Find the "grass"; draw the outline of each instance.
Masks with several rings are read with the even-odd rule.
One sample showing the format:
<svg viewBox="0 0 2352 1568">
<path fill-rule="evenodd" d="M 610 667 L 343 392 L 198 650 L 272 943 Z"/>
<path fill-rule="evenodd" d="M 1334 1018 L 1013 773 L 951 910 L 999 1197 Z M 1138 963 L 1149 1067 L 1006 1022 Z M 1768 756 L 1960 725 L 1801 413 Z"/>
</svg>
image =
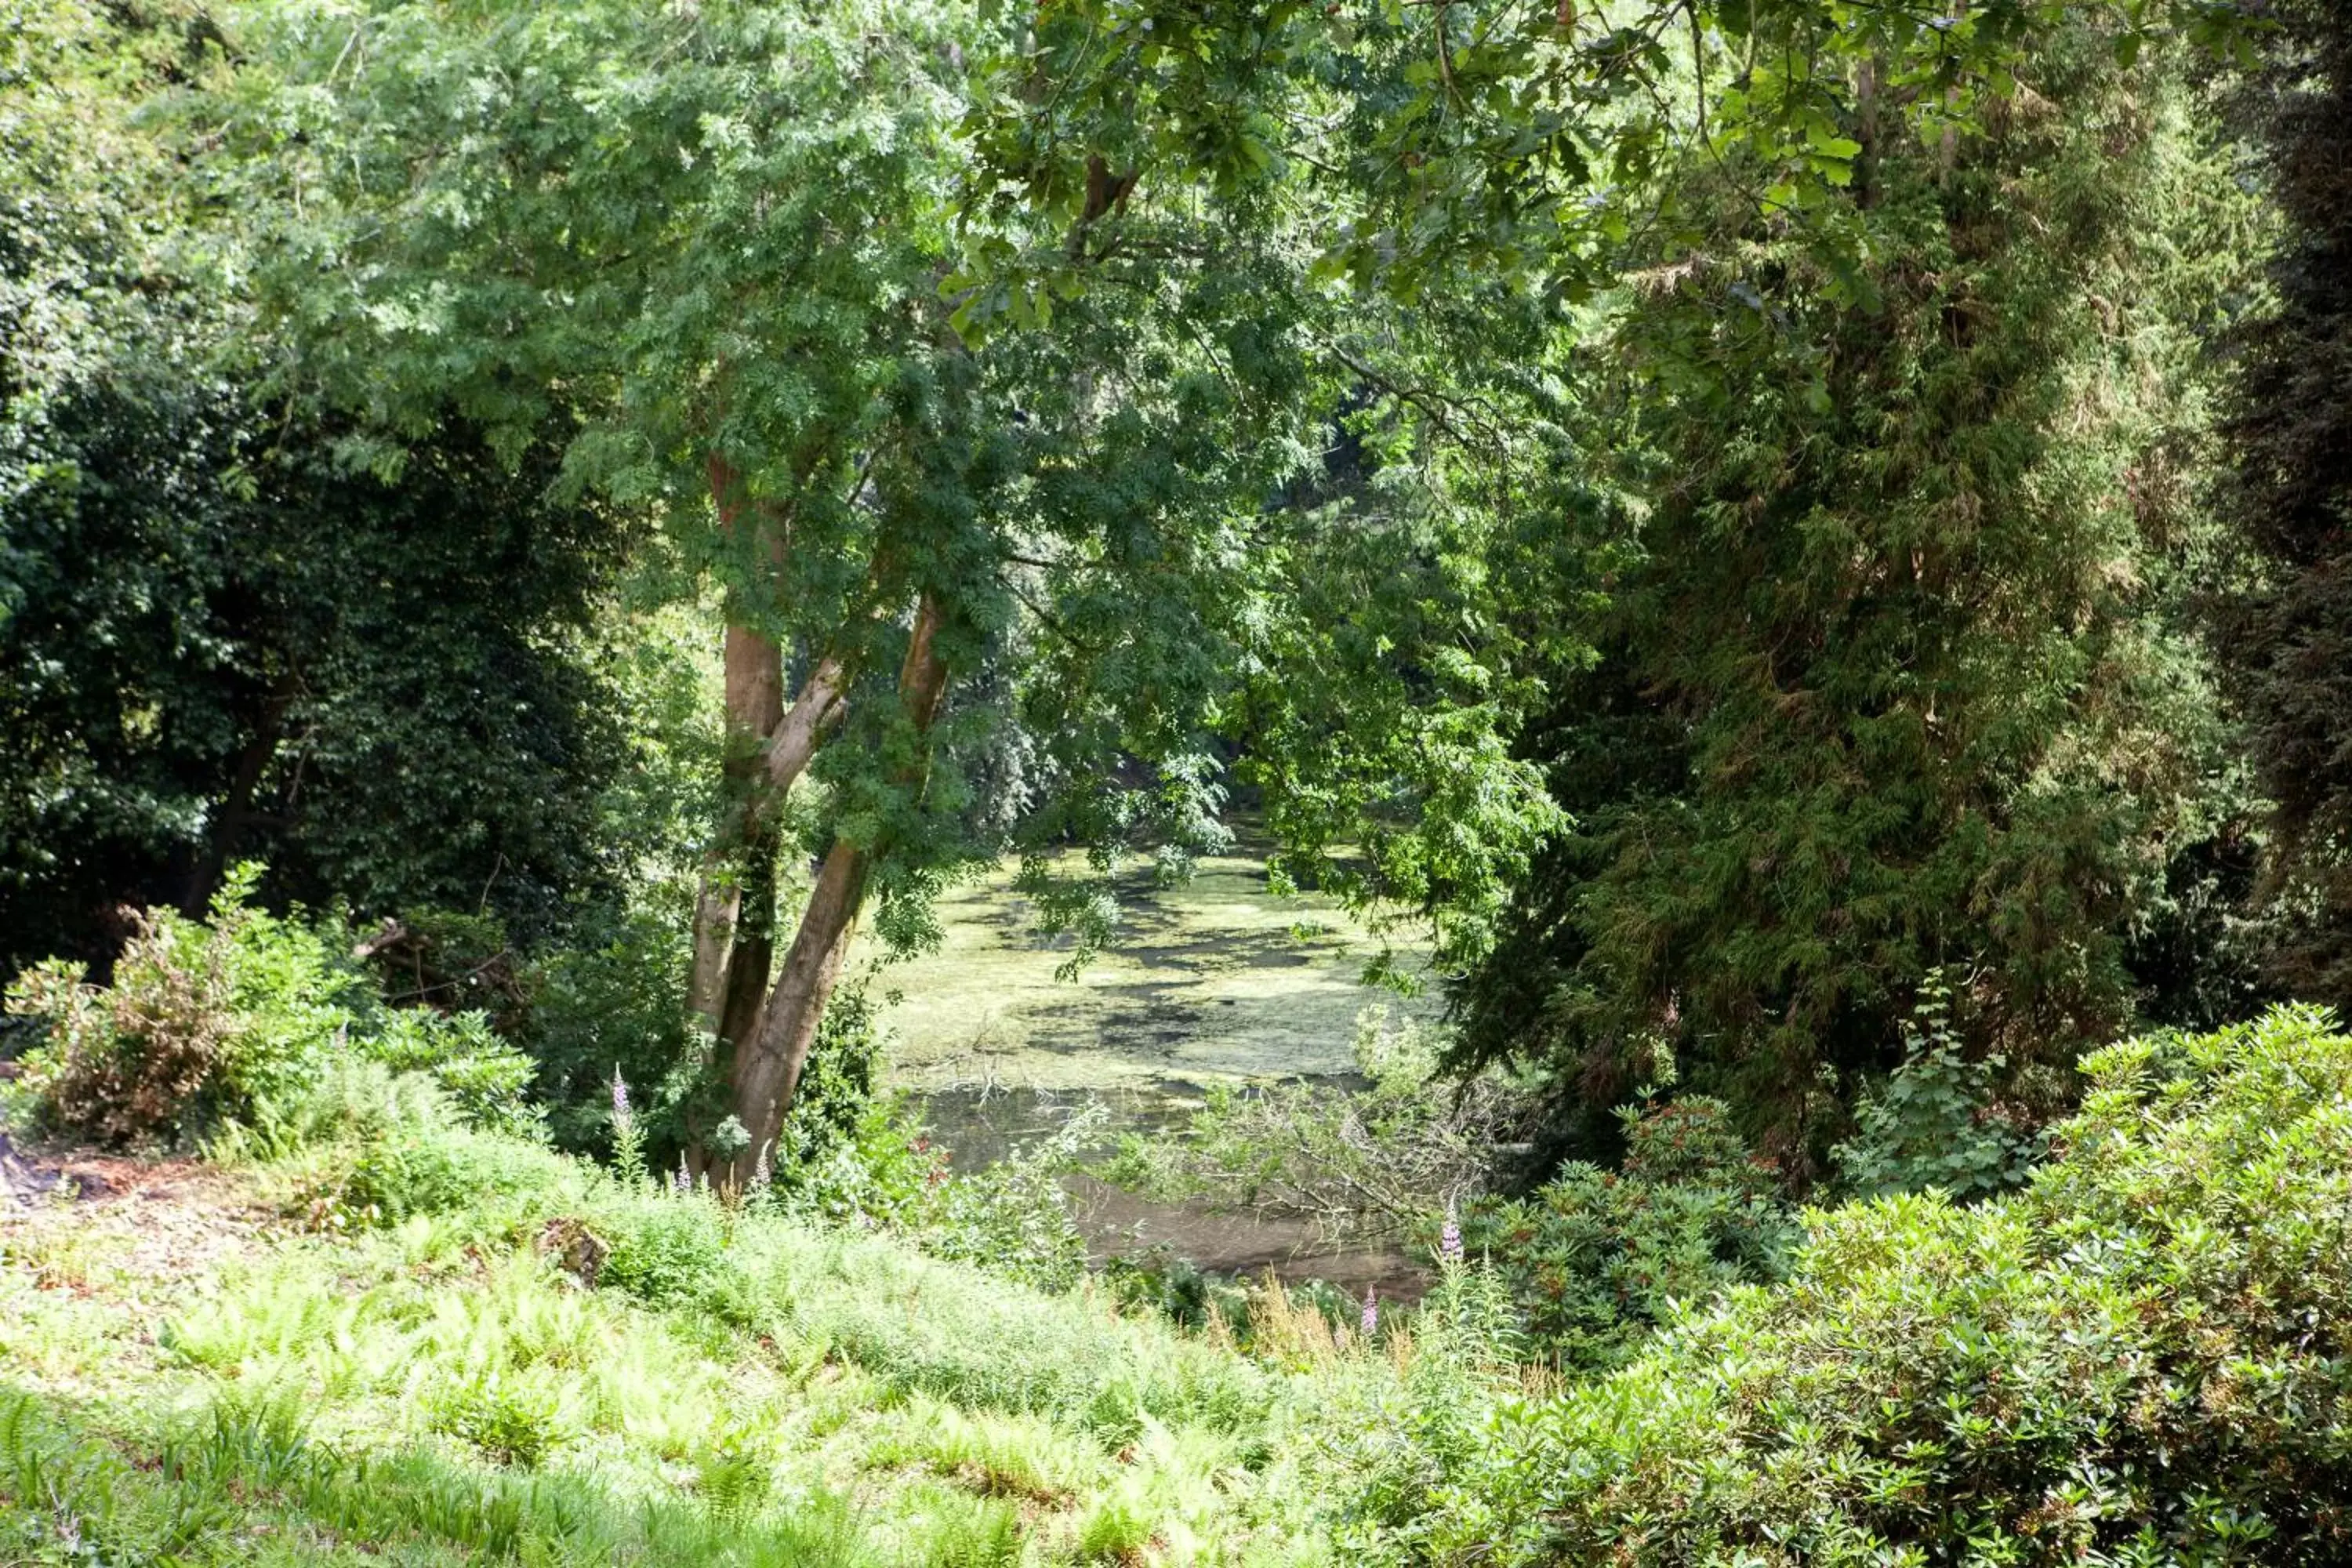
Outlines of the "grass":
<svg viewBox="0 0 2352 1568">
<path fill-rule="evenodd" d="M 754 1564 L 1324 1563 L 1331 1560 L 1307 1426 L 1327 1417 L 1337 1384 L 1393 1382 L 1388 1362 L 1333 1340 L 1311 1377 L 1117 1311 L 1089 1290 L 1052 1297 L 869 1237 L 721 1211 L 708 1200 L 635 1194 L 576 1167 L 550 1185 L 517 1178 L 478 1205 L 340 1234 L 312 1231 L 301 1163 L 219 1177 L 175 1196 L 161 1166 L 152 1191 L 0 1221 L 0 1563 L 456 1563 Z M 531 1245 L 548 1206 L 579 1211 L 604 1234 L 627 1238 L 654 1209 L 712 1240 L 684 1247 L 690 1279 L 580 1285 Z"/>
<path fill-rule="evenodd" d="M 113 1163 L 97 1197 L 0 1213 L 0 1567 L 329 1563 L 587 1564 L 1238 1564 L 1766 1562 L 2342 1563 L 2352 1385 L 2345 1363 L 2352 1047 L 2323 1012 L 2284 1008 L 2240 1029 L 2128 1041 L 2095 1057 L 2084 1110 L 2059 1130 L 2060 1154 L 2021 1190 L 1965 1209 L 1931 1192 L 1815 1212 L 1791 1279 L 1696 1304 L 1604 1378 L 1559 1378 L 1519 1363 L 1504 1279 L 1476 1264 L 1450 1269 L 1420 1312 L 1378 1342 L 1278 1290 L 1251 1302 L 1245 1349 L 1215 1319 L 1198 1335 L 1121 1312 L 1087 1288 L 1056 1296 L 871 1235 L 627 1185 L 531 1145 L 416 1119 L 356 1119 L 336 1142 L 236 1172 Z M 538 1242 L 584 1226 L 611 1243 L 611 1268 L 592 1288 Z"/>
</svg>

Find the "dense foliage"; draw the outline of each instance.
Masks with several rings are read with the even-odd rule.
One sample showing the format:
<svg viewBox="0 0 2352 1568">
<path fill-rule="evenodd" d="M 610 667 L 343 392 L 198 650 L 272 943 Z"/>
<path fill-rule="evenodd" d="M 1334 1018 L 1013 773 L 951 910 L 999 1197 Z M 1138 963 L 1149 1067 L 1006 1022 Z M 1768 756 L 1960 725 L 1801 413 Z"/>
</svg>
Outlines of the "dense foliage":
<svg viewBox="0 0 2352 1568">
<path fill-rule="evenodd" d="M 1472 1203 L 1460 1215 L 1457 1255 L 1492 1269 L 1508 1295 L 1529 1349 L 1560 1367 L 1584 1372 L 1606 1370 L 1631 1357 L 1657 1326 L 1673 1319 L 1684 1304 L 1707 1300 L 1737 1284 L 1775 1281 L 1782 1276 L 1799 1226 L 1780 1198 L 1777 1171 L 1753 1157 L 1731 1126 L 1727 1106 L 1698 1096 L 1648 1108 L 1629 1107 L 1622 1112 L 1627 1152 L 1618 1171 L 1571 1163 L 1527 1198 Z"/>
<path fill-rule="evenodd" d="M 275 897 L 350 902 L 376 914 L 432 903 L 495 912 L 535 935 L 563 929 L 580 904 L 610 891 L 625 860 L 605 839 L 607 798 L 629 759 L 593 611 L 609 593 L 632 527 L 622 516 L 548 500 L 549 468 L 503 466 L 467 425 L 437 427 L 398 487 L 352 471 L 338 455 L 351 426 L 263 401 L 254 381 L 277 348 L 239 303 L 241 289 L 176 203 L 167 152 L 126 120 L 140 96 L 218 60 L 217 35 L 177 12 L 109 19 L 69 5 L 11 8 L 0 261 L 0 963 L 66 952 L 101 961 L 128 932 L 119 908 L 162 900 L 200 913 L 228 863 L 249 854 L 269 858 Z"/>
<path fill-rule="evenodd" d="M 2232 471 L 2221 486 L 2221 503 L 2248 555 L 2243 578 L 2216 605 L 2219 642 L 2245 704 L 2252 747 L 2277 810 L 2270 877 L 2293 931 L 2274 953 L 2277 976 L 2291 991 L 2341 1006 L 2352 1001 L 2352 907 L 2346 861 L 2352 803 L 2345 786 L 2352 658 L 2352 179 L 2339 153 L 2352 129 L 2352 26 L 2338 5 L 2291 4 L 2271 8 L 2261 68 L 2236 93 L 2235 118 L 2253 141 L 2283 226 L 2269 270 L 2270 298 L 2238 331 L 2228 426 Z"/>
<path fill-rule="evenodd" d="M 1885 1563 L 2330 1563 L 2342 1556 L 2346 1376 L 2352 1043 L 2320 1012 L 2290 1008 L 2213 1035 L 2144 1037 L 2092 1056 L 2085 1102 L 2025 1188 L 1969 1207 L 1930 1193 L 1811 1212 L 1793 1246 L 1689 1194 L 1741 1192 L 1737 1141 L 1704 1105 L 1639 1119 L 1639 1162 L 1614 1183 L 1574 1175 L 1548 1198 L 1590 1330 L 1612 1289 L 1629 1301 L 1615 1345 L 1576 1336 L 1574 1363 L 1619 1369 L 1566 1380 L 1523 1365 L 1536 1349 L 1476 1235 L 1415 1313 L 1339 1322 L 1276 1289 L 1248 1299 L 1246 1342 L 1213 1314 L 1195 1335 L 992 1277 L 1021 1263 L 1008 1189 L 900 1215 L 895 1239 L 814 1227 L 770 1196 L 677 1189 L 641 1172 L 613 1177 L 454 1106 L 447 1091 L 343 1026 L 321 1040 L 315 938 L 232 911 L 149 968 L 212 948 L 247 999 L 208 1035 L 261 1096 L 215 1122 L 215 1150 L 250 1162 L 248 1191 L 337 1241 L 268 1242 L 244 1273 L 136 1279 L 46 1230 L 7 1231 L 0 1346 L 26 1403 L 0 1423 L 10 1526 L 37 1563 L 96 1531 L 110 1548 L 205 1552 L 185 1520 L 280 1517 L 288 1562 L 331 1559 L 320 1523 L 385 1532 L 424 1550 L 527 1552 L 546 1562 L 604 1560 L 641 1532 L 691 1558 L 700 1510 L 761 1531 L 829 1517 L 814 1465 L 892 1481 L 864 1526 L 899 1544 L 961 1528 L 933 1495 L 1026 1498 L 981 1560 L 1383 1562 Z M 200 1466 L 163 1413 L 194 1409 L 240 1438 Z M 153 1012 L 145 972 L 73 1005 L 110 1018 Z M 794 1547 L 779 1561 L 864 1560 L 844 1534 Z M 98 1415 L 128 1452 L 79 1447 Z M 33 1091 L 61 1107 L 74 1080 L 45 1071 Z M 328 1071 L 255 1076 L 324 1049 Z M 1721 1289 L 1747 1267 L 1786 1280 Z M 987 1265 L 922 1259 L 905 1244 Z"/>
<path fill-rule="evenodd" d="M 1 1141 L 0 1551 L 44 1563 L 328 1557 L 379 1532 L 417 1560 L 2210 1564 L 2346 1559 L 2352 1043 L 2317 1003 L 2352 1000 L 2352 792 L 2344 783 L 2352 481 L 2352 27 L 2324 0 L 1993 0 L 1916 9 L 1802 0 L 1115 0 L 520 5 L 510 0 L 0 0 L 0 972 L 12 975 L 0 1100 L 14 1134 L 190 1156 L 273 1218 L 159 1257 L 168 1311 L 56 1239 L 71 1198 Z M 1209 1085 L 1189 1120 L 1097 1167 L 1164 1200 L 1250 1211 L 1426 1261 L 1419 1302 L 1209 1276 L 1172 1255 L 1094 1275 L 1065 1182 L 1105 1134 L 1096 1112 L 983 1171 L 954 1166 L 889 1080 L 882 973 L 851 967 L 939 943 L 939 894 L 1002 863 L 1016 921 L 1079 971 L 1119 933 L 1121 889 L 1171 882 L 1241 827 L 1264 843 L 1269 897 L 1311 886 L 1431 961 L 1375 948 L 1366 978 L 1444 988 L 1442 1023 L 1363 1022 L 1352 1079 Z"/>
<path fill-rule="evenodd" d="M 2064 1081 L 2035 1075 L 2132 1016 L 2126 940 L 2156 905 L 2168 858 L 2208 831 L 2202 791 L 2219 752 L 2201 656 L 2181 629 L 2176 561 L 2198 531 L 2180 482 L 2182 405 L 2195 406 L 2196 329 L 2227 266 L 2201 256 L 2229 208 L 2195 195 L 2212 175 L 2167 68 L 2117 69 L 2108 38 L 2088 26 L 2053 34 L 1979 134 L 1955 143 L 1913 135 L 1861 96 L 1847 110 L 1867 159 L 1843 203 L 1867 258 L 1842 275 L 1810 237 L 1740 211 L 1740 169 L 1689 171 L 1686 198 L 1723 211 L 1695 245 L 1678 237 L 1633 289 L 1608 343 L 1622 365 L 1636 489 L 1648 504 L 1591 669 L 1565 684 L 1529 748 L 1549 762 L 1553 795 L 1572 816 L 1465 995 L 1469 1055 L 1548 1054 L 1597 1108 L 1637 1080 L 1658 1047 L 1674 1051 L 1693 1084 L 1728 1099 L 1801 1177 L 1851 1098 L 1853 1075 L 1889 1067 L 1902 1021 L 1937 967 L 1959 976 L 1953 1026 L 1973 1053 L 2000 1055 L 2010 1092 L 2050 1100 Z"/>
<path fill-rule="evenodd" d="M 191 1138 L 233 1127 L 268 1142 L 320 1079 L 347 1061 L 368 1062 L 431 1078 L 470 1121 L 519 1131 L 537 1127 L 524 1092 L 533 1075 L 532 1062 L 492 1034 L 481 1014 L 390 1008 L 349 957 L 339 928 L 320 931 L 249 907 L 259 868 L 247 863 L 233 869 L 203 922 L 158 908 L 141 913 L 104 988 L 89 984 L 76 963 L 58 960 L 27 970 L 8 991 L 9 1011 L 44 1024 L 45 1041 L 29 1053 L 13 1087 L 51 1128 L 117 1146 Z"/>
<path fill-rule="evenodd" d="M 1444 1495 L 1436 1554 L 1513 1542 L 1505 1560 L 1727 1564 L 1778 1552 L 1817 1563 L 2326 1563 L 2345 1552 L 2344 1446 L 2352 1397 L 2337 1347 L 2347 1325 L 2347 1103 L 2352 1103 L 2352 1046 L 2323 1014 L 2288 1010 L 2211 1036 L 2145 1037 L 2093 1055 L 2084 1110 L 2058 1131 L 2064 1153 L 2017 1196 L 1966 1209 L 1934 1195 L 1887 1200 L 1819 1215 L 1784 1289 L 1749 1292 L 1674 1330 L 1637 1365 L 1608 1380 L 1511 1411 L 1491 1449 Z"/>
</svg>

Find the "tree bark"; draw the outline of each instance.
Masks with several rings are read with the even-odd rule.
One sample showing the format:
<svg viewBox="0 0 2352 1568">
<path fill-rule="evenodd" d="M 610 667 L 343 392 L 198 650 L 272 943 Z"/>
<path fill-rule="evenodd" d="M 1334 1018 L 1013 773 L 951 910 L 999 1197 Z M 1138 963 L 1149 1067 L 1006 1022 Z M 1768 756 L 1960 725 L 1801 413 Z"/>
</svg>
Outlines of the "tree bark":
<svg viewBox="0 0 2352 1568">
<path fill-rule="evenodd" d="M 706 856 L 694 910 L 688 1009 L 691 1026 L 726 1048 L 755 1036 L 772 967 L 776 810 L 812 758 L 828 722 L 838 715 L 848 676 L 841 659 L 829 653 L 820 658 L 788 710 L 782 703 L 783 670 L 781 647 L 773 638 L 738 624 L 746 616 L 741 604 L 730 605 L 724 652 L 727 747 L 724 812 Z M 723 531 L 732 536 L 747 525 L 760 531 L 755 559 L 780 566 L 787 542 L 783 520 L 757 508 L 746 522 L 740 474 L 715 452 L 706 463 L 711 497 Z"/>
<path fill-rule="evenodd" d="M 735 988 L 732 974 L 739 963 L 755 964 L 763 988 L 772 954 L 754 933 L 769 925 L 754 910 L 747 925 L 744 910 L 763 892 L 772 897 L 773 843 L 763 844 L 751 797 L 765 786 L 764 742 L 782 721 L 781 650 L 772 639 L 731 625 L 725 631 L 724 670 L 726 815 L 708 849 L 695 908 L 693 961 L 688 991 L 688 1013 L 703 1030 L 725 1038 L 729 996 Z M 763 880 L 758 873 L 763 860 L 769 870 Z"/>
<path fill-rule="evenodd" d="M 863 900 L 873 849 L 837 838 L 824 860 L 789 951 L 748 1047 L 736 1050 L 732 1080 L 736 1116 L 751 1140 L 735 1159 L 730 1177 L 739 1185 L 748 1183 L 762 1151 L 772 1151 L 790 1107 L 841 969 Z M 937 597 L 927 591 L 919 601 L 898 683 L 900 704 L 919 737 L 927 736 L 937 716 L 949 676 L 935 644 L 943 612 Z M 919 789 L 928 770 L 928 748 L 920 748 L 898 783 Z"/>
<path fill-rule="evenodd" d="M 739 1186 L 748 1183 L 762 1150 L 772 1152 L 838 976 L 861 905 L 867 866 L 866 852 L 838 839 L 824 861 L 751 1041 L 735 1053 L 732 1088 L 736 1116 L 750 1135 L 750 1144 L 736 1156 L 730 1176 Z"/>
</svg>

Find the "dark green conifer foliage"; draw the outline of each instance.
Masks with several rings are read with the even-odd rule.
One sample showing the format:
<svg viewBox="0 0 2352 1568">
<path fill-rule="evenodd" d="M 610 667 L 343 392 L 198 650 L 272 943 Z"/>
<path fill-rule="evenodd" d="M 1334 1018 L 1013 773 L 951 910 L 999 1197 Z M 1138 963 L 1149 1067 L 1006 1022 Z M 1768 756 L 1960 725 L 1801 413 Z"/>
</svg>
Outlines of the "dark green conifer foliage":
<svg viewBox="0 0 2352 1568">
<path fill-rule="evenodd" d="M 2269 269 L 2274 301 L 2240 333 L 2228 437 L 2234 473 L 2221 489 L 2223 506 L 2256 557 L 2251 584 L 2219 605 L 2216 642 L 2242 699 L 2256 759 L 2276 809 L 2269 875 L 2289 914 L 2273 965 L 2278 981 L 2293 993 L 2343 1007 L 2352 1004 L 2352 12 L 2332 0 L 2296 0 L 2268 9 L 2276 30 L 2263 36 L 2263 64 L 2239 97 L 2240 121 L 2263 152 L 2270 192 L 2285 226 Z"/>
<path fill-rule="evenodd" d="M 1693 1083 L 1739 1106 L 1801 1180 L 1860 1074 L 1890 1067 L 1921 980 L 1938 965 L 1961 977 L 1958 1025 L 1975 1050 L 2003 1054 L 2009 1094 L 2049 1093 L 2053 1067 L 2122 1025 L 2132 1005 L 2123 943 L 2189 819 L 2210 732 L 2197 658 L 2166 620 L 2165 553 L 2181 530 L 2178 458 L 2163 446 L 2189 363 L 2176 247 L 2190 146 L 2165 67 L 2119 68 L 2112 42 L 2087 25 L 2054 36 L 1975 137 L 1917 136 L 1857 71 L 1849 131 L 1864 146 L 1847 205 L 1801 227 L 1754 216 L 1736 168 L 1703 163 L 1679 175 L 1698 241 L 1661 250 L 1625 301 L 1614 348 L 1646 556 L 1621 585 L 1599 667 L 1565 687 L 1540 745 L 1573 829 L 1555 843 L 1497 952 L 1465 989 L 1466 1057 L 1548 1057 L 1573 1105 L 1611 1106 L 1672 1051 Z"/>
</svg>

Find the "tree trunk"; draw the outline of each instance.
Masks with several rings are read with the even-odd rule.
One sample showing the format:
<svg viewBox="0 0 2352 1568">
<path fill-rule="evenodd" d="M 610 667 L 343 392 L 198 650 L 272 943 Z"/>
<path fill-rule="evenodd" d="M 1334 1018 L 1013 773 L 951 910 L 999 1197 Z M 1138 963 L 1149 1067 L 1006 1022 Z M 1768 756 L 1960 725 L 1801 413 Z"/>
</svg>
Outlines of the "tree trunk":
<svg viewBox="0 0 2352 1568">
<path fill-rule="evenodd" d="M 252 805 L 261 779 L 277 754 L 288 712 L 300 686 L 290 669 L 275 681 L 257 712 L 254 731 L 241 750 L 227 792 L 214 816 L 204 847 L 191 869 L 181 900 L 181 912 L 192 919 L 203 918 L 230 861 L 240 847 L 246 830 L 258 819 Z"/>
<path fill-rule="evenodd" d="M 773 896 L 778 845 L 774 824 L 777 808 L 813 756 L 826 724 L 838 715 L 848 676 L 841 659 L 829 653 L 819 658 L 789 710 L 784 708 L 782 650 L 773 638 L 734 623 L 744 617 L 740 603 L 730 605 L 724 652 L 726 735 L 724 814 L 708 850 L 694 910 L 688 1010 L 691 1026 L 726 1049 L 755 1037 L 773 962 Z M 724 531 L 732 535 L 744 525 L 740 476 L 715 452 L 707 462 L 711 498 Z M 754 559 L 779 564 L 785 546 L 782 521 L 768 510 L 757 510 L 750 524 L 761 533 Z"/>
<path fill-rule="evenodd" d="M 740 894 L 723 993 L 719 997 L 717 1034 L 720 1041 L 733 1043 L 754 1037 L 773 966 L 776 927 L 777 868 L 781 847 L 772 818 L 754 819 L 738 861 Z"/>
<path fill-rule="evenodd" d="M 737 1049 L 732 1078 L 736 1116 L 751 1139 L 735 1160 L 730 1176 L 739 1185 L 748 1182 L 762 1151 L 772 1151 L 841 969 L 863 899 L 872 852 L 838 838 L 824 861 L 749 1048 Z M 900 702 L 919 737 L 929 735 L 945 691 L 949 673 L 934 642 L 943 615 L 938 599 L 927 591 L 919 605 L 898 683 Z M 919 789 L 928 768 L 928 748 L 918 747 L 917 758 L 896 781 L 905 787 Z"/>
<path fill-rule="evenodd" d="M 863 896 L 867 861 L 866 852 L 838 840 L 826 857 L 750 1047 L 736 1051 L 732 1086 L 736 1115 L 751 1137 L 750 1144 L 736 1156 L 730 1178 L 739 1185 L 748 1183 L 762 1150 L 772 1152 L 845 958 Z"/>
<path fill-rule="evenodd" d="M 773 898 L 773 834 L 762 834 L 753 797 L 765 787 L 764 744 L 782 720 L 781 650 L 772 639 L 731 625 L 724 635 L 724 700 L 726 719 L 725 816 L 707 853 L 695 908 L 693 962 L 688 990 L 688 1014 L 699 1029 L 725 1039 L 728 1036 L 729 998 L 739 988 L 733 973 L 739 966 L 757 968 L 757 988 L 765 989 L 772 941 L 761 938 L 773 923 L 756 907 L 761 897 Z"/>
</svg>

